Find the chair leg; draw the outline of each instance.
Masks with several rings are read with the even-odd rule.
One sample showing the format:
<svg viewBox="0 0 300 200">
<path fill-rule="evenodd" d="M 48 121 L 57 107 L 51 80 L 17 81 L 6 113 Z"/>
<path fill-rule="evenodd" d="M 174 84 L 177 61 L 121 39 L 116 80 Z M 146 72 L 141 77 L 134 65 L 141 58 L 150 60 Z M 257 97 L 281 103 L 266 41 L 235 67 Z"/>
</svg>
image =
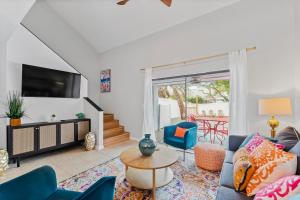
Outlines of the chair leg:
<svg viewBox="0 0 300 200">
<path fill-rule="evenodd" d="M 186 154 L 185 150 L 183 150 L 183 161 L 185 161 L 185 154 Z"/>
</svg>

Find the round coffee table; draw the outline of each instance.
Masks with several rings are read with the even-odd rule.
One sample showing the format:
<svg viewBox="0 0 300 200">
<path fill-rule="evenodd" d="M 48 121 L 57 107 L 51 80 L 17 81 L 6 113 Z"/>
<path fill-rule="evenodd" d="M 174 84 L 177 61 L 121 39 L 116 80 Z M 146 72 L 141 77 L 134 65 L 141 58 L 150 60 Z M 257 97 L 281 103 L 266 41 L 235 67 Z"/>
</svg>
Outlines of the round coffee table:
<svg viewBox="0 0 300 200">
<path fill-rule="evenodd" d="M 166 147 L 159 146 L 157 151 L 156 149 L 152 156 L 148 157 L 143 156 L 139 151 L 138 147 L 132 147 L 122 152 L 120 156 L 121 160 L 125 166 L 125 173 L 127 181 L 133 186 L 137 188 L 144 189 L 152 189 L 152 199 L 155 200 L 155 191 L 157 187 L 163 186 L 169 183 L 173 178 L 173 172 L 169 167 L 175 163 L 178 159 L 177 152 Z"/>
</svg>

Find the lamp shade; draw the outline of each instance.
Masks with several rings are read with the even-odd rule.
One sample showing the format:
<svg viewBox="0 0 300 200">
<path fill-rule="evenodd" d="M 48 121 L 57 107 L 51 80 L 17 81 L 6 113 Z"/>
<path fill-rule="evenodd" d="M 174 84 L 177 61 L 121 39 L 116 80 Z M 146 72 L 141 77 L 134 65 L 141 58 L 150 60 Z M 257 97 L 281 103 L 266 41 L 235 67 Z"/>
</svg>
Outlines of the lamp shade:
<svg viewBox="0 0 300 200">
<path fill-rule="evenodd" d="M 292 107 L 290 98 L 274 98 L 270 99 L 260 99 L 259 102 L 259 114 L 262 115 L 269 115 L 273 116 L 278 115 L 291 115 L 292 113 Z"/>
</svg>

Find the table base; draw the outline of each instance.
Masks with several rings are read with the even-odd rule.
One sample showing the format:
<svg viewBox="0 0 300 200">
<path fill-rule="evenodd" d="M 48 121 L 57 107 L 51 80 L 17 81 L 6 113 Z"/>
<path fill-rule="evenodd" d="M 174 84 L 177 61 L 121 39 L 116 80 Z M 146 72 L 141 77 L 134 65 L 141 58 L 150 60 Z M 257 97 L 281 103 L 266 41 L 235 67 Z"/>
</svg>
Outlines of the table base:
<svg viewBox="0 0 300 200">
<path fill-rule="evenodd" d="M 155 188 L 161 187 L 168 184 L 170 182 L 171 182 L 174 176 L 173 172 L 169 167 L 155 170 L 155 177 L 153 177 L 153 170 L 136 169 L 134 168 L 128 167 L 128 169 L 126 172 L 126 178 L 129 183 L 133 186 L 140 189 L 153 189 L 153 178 L 155 178 Z"/>
</svg>

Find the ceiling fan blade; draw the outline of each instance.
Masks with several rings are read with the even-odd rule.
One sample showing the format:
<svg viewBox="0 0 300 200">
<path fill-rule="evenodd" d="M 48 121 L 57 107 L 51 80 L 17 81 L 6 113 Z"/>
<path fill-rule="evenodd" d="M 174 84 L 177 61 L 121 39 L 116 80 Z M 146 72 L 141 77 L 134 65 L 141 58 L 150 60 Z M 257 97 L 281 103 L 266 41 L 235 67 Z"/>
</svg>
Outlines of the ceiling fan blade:
<svg viewBox="0 0 300 200">
<path fill-rule="evenodd" d="M 122 0 L 116 3 L 119 5 L 124 5 L 130 0 Z"/>
<path fill-rule="evenodd" d="M 173 0 L 162 0 L 160 1 L 166 5 L 166 6 L 171 7 L 172 1 Z"/>
</svg>

